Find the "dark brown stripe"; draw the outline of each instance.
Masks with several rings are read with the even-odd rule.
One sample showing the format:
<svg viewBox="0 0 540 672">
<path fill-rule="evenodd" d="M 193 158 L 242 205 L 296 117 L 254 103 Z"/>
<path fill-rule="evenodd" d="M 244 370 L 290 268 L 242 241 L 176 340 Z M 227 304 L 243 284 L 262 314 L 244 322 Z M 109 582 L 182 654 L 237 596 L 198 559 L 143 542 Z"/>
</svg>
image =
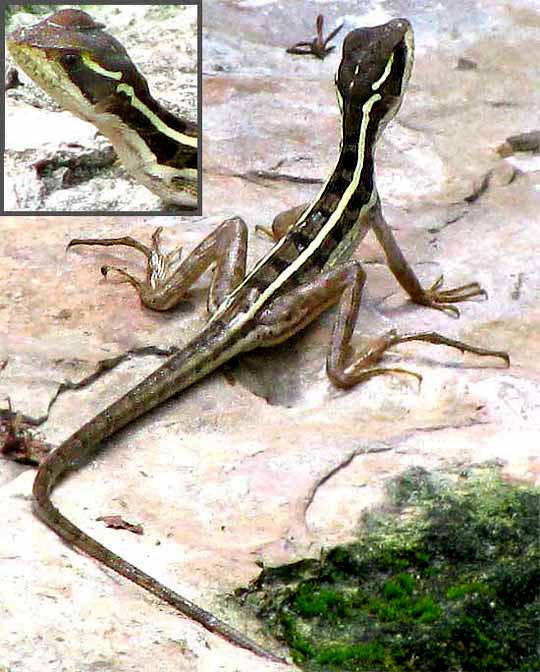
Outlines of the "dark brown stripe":
<svg viewBox="0 0 540 672">
<path fill-rule="evenodd" d="M 180 133 L 196 136 L 196 125 L 181 119 L 170 113 L 151 97 L 146 80 L 131 63 L 121 82 L 99 74 L 85 66 L 80 56 L 75 53 L 63 53 L 60 60 L 68 76 L 81 91 L 98 112 L 114 114 L 138 133 L 160 164 L 174 167 L 197 168 L 197 149 L 181 143 L 159 131 L 144 114 L 132 105 L 130 97 L 123 92 L 116 92 L 119 83 L 126 83 L 133 88 L 136 96 L 167 126 Z M 115 66 L 124 72 L 126 66 L 119 63 Z M 109 64 L 106 69 L 111 70 L 113 66 Z"/>
<path fill-rule="evenodd" d="M 278 253 L 269 258 L 268 262 L 272 268 L 276 271 L 278 275 L 284 271 L 290 264 L 289 260 L 282 258 Z"/>
<path fill-rule="evenodd" d="M 292 230 L 290 236 L 291 240 L 295 246 L 298 253 L 300 253 L 308 247 L 311 242 L 311 237 L 299 230 Z"/>
</svg>

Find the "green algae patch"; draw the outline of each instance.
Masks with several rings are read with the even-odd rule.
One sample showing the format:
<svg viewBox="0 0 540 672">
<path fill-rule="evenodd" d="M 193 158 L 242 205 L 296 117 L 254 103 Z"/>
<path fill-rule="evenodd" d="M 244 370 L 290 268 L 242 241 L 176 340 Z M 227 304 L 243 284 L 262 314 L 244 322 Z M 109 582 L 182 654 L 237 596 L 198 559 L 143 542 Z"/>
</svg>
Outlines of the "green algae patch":
<svg viewBox="0 0 540 672">
<path fill-rule="evenodd" d="M 389 484 L 386 507 L 364 515 L 358 542 L 323 551 L 320 559 L 306 559 L 286 566 L 264 569 L 249 588 L 238 593 L 242 601 L 254 610 L 274 637 L 286 643 L 296 664 L 308 671 L 401 672 L 532 672 L 540 669 L 540 489 L 513 485 L 500 480 L 496 469 L 485 467 L 458 473 L 439 474 L 414 468 Z"/>
</svg>

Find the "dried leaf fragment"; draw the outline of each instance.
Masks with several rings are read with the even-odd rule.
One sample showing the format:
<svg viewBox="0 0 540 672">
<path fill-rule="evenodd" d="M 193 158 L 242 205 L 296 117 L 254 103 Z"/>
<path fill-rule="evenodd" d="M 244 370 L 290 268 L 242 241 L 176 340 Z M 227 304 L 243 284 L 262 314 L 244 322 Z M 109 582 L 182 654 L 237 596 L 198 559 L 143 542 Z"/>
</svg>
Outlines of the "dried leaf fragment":
<svg viewBox="0 0 540 672">
<path fill-rule="evenodd" d="M 106 516 L 100 516 L 95 520 L 104 522 L 107 527 L 117 529 L 123 529 L 133 533 L 141 535 L 144 533 L 142 525 L 130 523 L 122 518 L 120 515 L 110 515 Z"/>
</svg>

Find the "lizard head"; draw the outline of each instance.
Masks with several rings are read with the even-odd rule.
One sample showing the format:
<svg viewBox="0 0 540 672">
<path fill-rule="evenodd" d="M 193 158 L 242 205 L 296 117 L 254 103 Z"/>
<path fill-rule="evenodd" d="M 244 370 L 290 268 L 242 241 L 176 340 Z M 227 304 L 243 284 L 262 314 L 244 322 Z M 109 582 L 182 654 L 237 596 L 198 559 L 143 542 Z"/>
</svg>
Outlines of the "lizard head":
<svg viewBox="0 0 540 672">
<path fill-rule="evenodd" d="M 90 107 L 114 94 L 120 82 L 127 83 L 143 97 L 148 93 L 146 81 L 135 68 L 123 46 L 104 30 L 103 25 L 81 10 L 67 9 L 55 13 L 35 25 L 16 29 L 7 39 L 7 46 L 17 64 L 52 97 L 64 107 L 82 118 L 93 117 L 89 112 Z"/>
<path fill-rule="evenodd" d="M 412 27 L 408 20 L 402 18 L 392 20 L 383 25 L 353 30 L 346 37 L 343 44 L 343 53 L 336 79 L 336 89 L 343 117 L 344 138 L 359 131 L 364 115 L 370 115 L 371 128 L 376 127 L 377 136 L 398 110 L 411 73 L 413 57 L 413 36 Z"/>
</svg>

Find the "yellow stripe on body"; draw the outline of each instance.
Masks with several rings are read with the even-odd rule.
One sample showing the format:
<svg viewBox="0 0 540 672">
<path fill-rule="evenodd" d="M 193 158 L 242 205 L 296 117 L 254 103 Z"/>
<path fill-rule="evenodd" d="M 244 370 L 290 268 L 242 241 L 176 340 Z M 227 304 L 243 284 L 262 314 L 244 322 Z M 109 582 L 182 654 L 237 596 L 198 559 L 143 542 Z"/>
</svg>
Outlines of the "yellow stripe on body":
<svg viewBox="0 0 540 672">
<path fill-rule="evenodd" d="M 121 80 L 123 72 L 119 71 L 112 71 L 105 69 L 102 65 L 90 58 L 88 54 L 82 52 L 81 58 L 85 66 L 103 76 L 106 77 L 117 80 Z"/>
<path fill-rule="evenodd" d="M 251 307 L 247 315 L 248 319 L 254 315 L 259 309 L 272 295 L 281 286 L 315 253 L 340 219 L 359 185 L 364 164 L 366 135 L 370 119 L 370 113 L 373 106 L 382 97 L 377 93 L 368 99 L 362 108 L 362 120 L 360 132 L 358 158 L 353 177 L 338 204 L 326 223 L 309 245 L 297 258 L 294 262 L 287 267 L 261 294 Z M 368 202 L 363 205 L 359 214 L 360 219 L 365 211 L 373 206 L 377 197 L 377 193 L 374 189 Z"/>
<path fill-rule="evenodd" d="M 246 283 L 281 247 L 287 241 L 284 235 L 266 254 L 262 256 L 243 281 L 235 290 L 225 298 L 222 307 L 224 309 L 229 306 L 236 295 L 242 290 Z M 305 220 L 312 211 L 324 193 L 335 172 L 338 161 L 336 164 L 325 182 L 324 182 L 319 191 L 310 204 L 294 224 L 296 226 Z M 335 83 L 335 89 L 341 116 L 343 113 L 343 101 L 337 85 L 337 80 Z M 342 126 L 341 130 L 340 147 L 342 143 Z M 217 312 L 222 313 L 219 309 Z"/>
<path fill-rule="evenodd" d="M 313 200 L 310 206 L 304 211 L 294 225 L 297 225 L 304 221 L 310 214 L 323 194 L 335 172 L 335 167 Z M 282 238 L 275 246 L 270 249 L 267 255 L 263 256 L 245 279 L 247 282 L 264 264 L 285 242 L 285 238 Z M 381 76 L 376 82 L 372 84 L 372 90 L 377 91 L 390 74 L 394 59 L 394 53 L 392 52 Z M 335 80 L 335 88 L 338 105 L 341 115 L 343 115 L 343 99 Z M 235 294 L 241 290 L 244 283 L 240 284 L 230 297 L 231 299 Z M 354 72 L 355 78 L 359 73 L 359 66 L 357 66 Z M 370 196 L 369 208 L 375 203 Z M 354 76 L 349 87 L 350 89 L 354 84 Z M 364 148 L 362 145 L 362 163 L 364 156 Z M 372 105 L 377 101 L 373 101 L 369 108 L 371 110 Z M 340 146 L 343 139 L 341 133 Z M 359 217 L 365 209 L 363 207 Z M 365 105 L 369 103 L 368 99 Z"/>
<path fill-rule="evenodd" d="M 239 313 L 234 328 L 240 328 L 247 321 L 252 318 L 268 299 L 316 252 L 342 216 L 356 190 L 359 185 L 364 165 L 366 140 L 371 111 L 376 102 L 383 98 L 379 93 L 375 93 L 362 105 L 362 118 L 358 144 L 358 155 L 353 177 L 336 207 L 326 223 L 309 245 L 259 296 L 246 313 Z M 235 290 L 228 295 L 210 319 L 209 323 L 215 321 L 231 304 L 238 293 L 248 284 L 250 280 L 265 263 L 275 254 L 286 241 L 284 235 L 255 266 Z M 314 208 L 321 197 L 334 174 L 335 168 L 308 209 L 303 213 L 294 226 L 304 221 Z M 378 90 L 390 74 L 395 54 L 392 51 L 381 77 L 372 84 L 372 90 Z M 376 202 L 378 195 L 374 185 L 369 199 L 361 208 L 357 220 L 361 220 L 364 214 L 371 209 Z M 340 111 L 342 111 L 343 100 L 336 85 Z M 353 78 L 350 84 L 355 84 Z"/>
<path fill-rule="evenodd" d="M 116 87 L 116 91 L 124 93 L 131 99 L 131 104 L 149 119 L 150 121 L 161 133 L 182 144 L 197 148 L 198 142 L 197 138 L 189 135 L 183 134 L 170 128 L 137 97 L 133 88 L 127 84 L 121 83 Z"/>
<path fill-rule="evenodd" d="M 390 57 L 381 76 L 378 80 L 372 84 L 372 90 L 376 92 L 388 77 L 391 71 L 392 66 L 394 58 L 394 53 L 393 51 Z"/>
<path fill-rule="evenodd" d="M 362 107 L 362 119 L 359 140 L 359 149 L 356 167 L 351 181 L 329 219 L 309 245 L 259 296 L 246 313 L 239 313 L 237 323 L 234 327 L 239 328 L 256 313 L 263 304 L 317 251 L 324 240 L 341 217 L 360 182 L 364 162 L 365 150 L 365 144 L 371 109 L 376 102 L 381 99 L 380 94 L 373 94 Z M 262 263 L 258 263 L 239 286 L 225 299 L 209 321 L 210 324 L 217 319 L 231 303 L 238 292 L 242 290 L 260 267 Z M 374 189 L 369 200 L 360 210 L 359 217 L 376 202 L 377 194 L 376 189 Z M 274 255 L 285 241 L 284 236 L 269 252 L 262 260 L 265 261 Z M 304 216 L 297 221 L 302 221 Z M 314 203 L 318 201 L 318 196 Z"/>
</svg>

